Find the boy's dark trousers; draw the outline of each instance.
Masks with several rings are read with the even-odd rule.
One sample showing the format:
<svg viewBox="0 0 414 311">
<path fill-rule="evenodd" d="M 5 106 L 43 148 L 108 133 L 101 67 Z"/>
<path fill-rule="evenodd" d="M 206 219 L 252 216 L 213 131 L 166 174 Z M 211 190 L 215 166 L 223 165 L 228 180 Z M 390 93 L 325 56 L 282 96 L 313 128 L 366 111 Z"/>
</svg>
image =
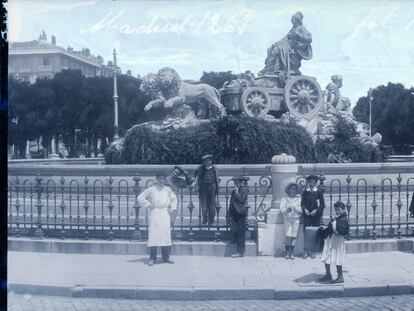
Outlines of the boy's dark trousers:
<svg viewBox="0 0 414 311">
<path fill-rule="evenodd" d="M 201 184 L 200 186 L 199 193 L 200 203 L 202 211 L 203 220 L 203 224 L 207 222 L 214 223 L 215 211 L 216 185 L 214 184 Z"/>
<path fill-rule="evenodd" d="M 232 242 L 236 243 L 237 247 L 237 252 L 240 254 L 244 255 L 245 251 L 245 245 L 246 225 L 247 215 L 243 215 L 236 213 L 235 213 L 230 216 L 231 217 L 232 225 L 231 227 L 232 231 Z"/>
<path fill-rule="evenodd" d="M 160 249 L 161 247 L 162 258 L 164 262 L 167 261 L 168 261 L 171 249 L 171 246 L 161 246 Z M 157 247 L 155 246 L 151 247 L 150 248 L 150 259 L 155 261 L 157 256 Z"/>
</svg>

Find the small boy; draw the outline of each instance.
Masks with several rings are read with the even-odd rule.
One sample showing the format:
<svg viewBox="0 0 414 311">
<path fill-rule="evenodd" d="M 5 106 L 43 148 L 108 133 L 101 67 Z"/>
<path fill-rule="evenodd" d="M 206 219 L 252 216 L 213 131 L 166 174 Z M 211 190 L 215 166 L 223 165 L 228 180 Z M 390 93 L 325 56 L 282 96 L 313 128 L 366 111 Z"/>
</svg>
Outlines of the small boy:
<svg viewBox="0 0 414 311">
<path fill-rule="evenodd" d="M 236 177 L 233 177 L 235 187 L 231 194 L 229 209 L 228 213 L 229 213 L 231 225 L 232 242 L 237 244 L 237 252 L 230 256 L 234 258 L 240 257 L 244 257 L 245 249 L 245 238 L 247 221 L 248 209 L 249 208 L 248 201 L 248 197 L 249 189 L 247 183 L 250 177 L 244 176 L 240 176 Z"/>
</svg>

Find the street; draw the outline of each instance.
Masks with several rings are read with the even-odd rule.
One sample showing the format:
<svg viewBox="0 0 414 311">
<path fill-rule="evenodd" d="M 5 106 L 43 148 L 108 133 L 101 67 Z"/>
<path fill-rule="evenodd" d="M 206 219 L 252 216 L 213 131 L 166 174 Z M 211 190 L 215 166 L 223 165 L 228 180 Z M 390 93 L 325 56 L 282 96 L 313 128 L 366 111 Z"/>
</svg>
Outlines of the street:
<svg viewBox="0 0 414 311">
<path fill-rule="evenodd" d="M 339 298 L 317 299 L 275 301 L 265 300 L 251 300 L 245 301 L 241 300 L 219 301 L 160 301 L 138 300 L 112 299 L 80 298 L 49 296 L 23 295 L 18 295 L 12 293 L 8 295 L 8 310 L 13 311 L 50 311 L 54 310 L 77 311 L 98 311 L 123 310 L 121 311 L 134 310 L 158 311 L 165 310 L 192 310 L 218 310 L 223 311 L 238 310 L 236 311 L 249 310 L 274 311 L 281 310 L 285 311 L 292 310 L 298 310 L 302 311 L 313 310 L 334 310 L 336 311 L 345 310 L 349 311 L 354 310 L 374 311 L 385 310 L 405 310 L 410 311 L 414 310 L 414 295 L 388 296 L 351 298 Z"/>
</svg>

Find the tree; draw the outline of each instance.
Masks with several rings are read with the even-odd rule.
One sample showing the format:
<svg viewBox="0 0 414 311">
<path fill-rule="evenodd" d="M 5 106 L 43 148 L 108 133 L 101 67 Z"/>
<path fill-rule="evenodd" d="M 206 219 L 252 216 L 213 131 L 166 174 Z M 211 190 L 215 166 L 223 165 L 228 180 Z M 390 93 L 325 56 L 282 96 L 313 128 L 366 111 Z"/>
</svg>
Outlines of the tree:
<svg viewBox="0 0 414 311">
<path fill-rule="evenodd" d="M 224 83 L 231 80 L 236 79 L 237 76 L 230 71 L 222 72 L 207 72 L 203 71 L 203 74 L 201 78 L 200 77 L 200 82 L 208 84 L 218 89 L 222 88 Z"/>
<path fill-rule="evenodd" d="M 373 90 L 372 94 L 373 98 L 372 103 L 372 133 L 380 132 L 383 137 L 383 145 L 391 145 L 396 152 L 403 153 L 408 152 L 410 144 L 414 144 L 414 110 L 414 95 L 410 94 L 414 91 L 414 88 L 406 89 L 402 84 L 388 83 L 388 85 L 379 86 Z M 358 121 L 369 123 L 369 98 L 366 96 L 360 98 L 353 110 L 354 115 Z"/>
<path fill-rule="evenodd" d="M 52 81 L 51 87 L 55 95 L 58 127 L 63 141 L 68 149 L 69 157 L 72 157 L 76 155 L 75 144 L 75 129 L 82 129 L 82 125 L 84 125 L 85 120 L 81 118 L 86 108 L 85 101 L 82 92 L 85 79 L 80 70 L 64 70 L 61 72 L 56 74 Z"/>
<path fill-rule="evenodd" d="M 15 156 L 19 158 L 24 158 L 25 156 L 26 141 L 29 139 L 34 139 L 38 137 L 40 133 L 37 121 L 38 119 L 38 115 L 35 108 L 35 102 L 33 99 L 34 87 L 27 82 L 21 82 L 10 77 L 8 83 L 8 101 L 9 105 L 8 128 L 8 145 L 15 145 Z"/>
</svg>

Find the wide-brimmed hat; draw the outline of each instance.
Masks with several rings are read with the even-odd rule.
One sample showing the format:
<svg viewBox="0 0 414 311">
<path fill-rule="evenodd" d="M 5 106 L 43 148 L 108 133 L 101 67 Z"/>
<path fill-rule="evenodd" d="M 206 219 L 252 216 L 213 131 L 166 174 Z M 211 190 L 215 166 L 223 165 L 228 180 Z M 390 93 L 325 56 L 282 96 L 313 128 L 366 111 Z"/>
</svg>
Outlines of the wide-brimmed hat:
<svg viewBox="0 0 414 311">
<path fill-rule="evenodd" d="M 315 175 L 310 175 L 306 177 L 307 182 L 308 181 L 311 180 L 317 181 L 315 182 L 319 181 L 319 177 Z"/>
<path fill-rule="evenodd" d="M 207 160 L 208 159 L 213 159 L 213 155 L 211 154 L 207 154 L 205 155 L 200 159 L 203 161 Z"/>
<path fill-rule="evenodd" d="M 285 188 L 285 193 L 288 194 L 289 194 L 289 191 L 290 187 L 295 186 L 299 192 L 299 185 L 295 182 L 291 182 L 287 184 Z"/>
</svg>

